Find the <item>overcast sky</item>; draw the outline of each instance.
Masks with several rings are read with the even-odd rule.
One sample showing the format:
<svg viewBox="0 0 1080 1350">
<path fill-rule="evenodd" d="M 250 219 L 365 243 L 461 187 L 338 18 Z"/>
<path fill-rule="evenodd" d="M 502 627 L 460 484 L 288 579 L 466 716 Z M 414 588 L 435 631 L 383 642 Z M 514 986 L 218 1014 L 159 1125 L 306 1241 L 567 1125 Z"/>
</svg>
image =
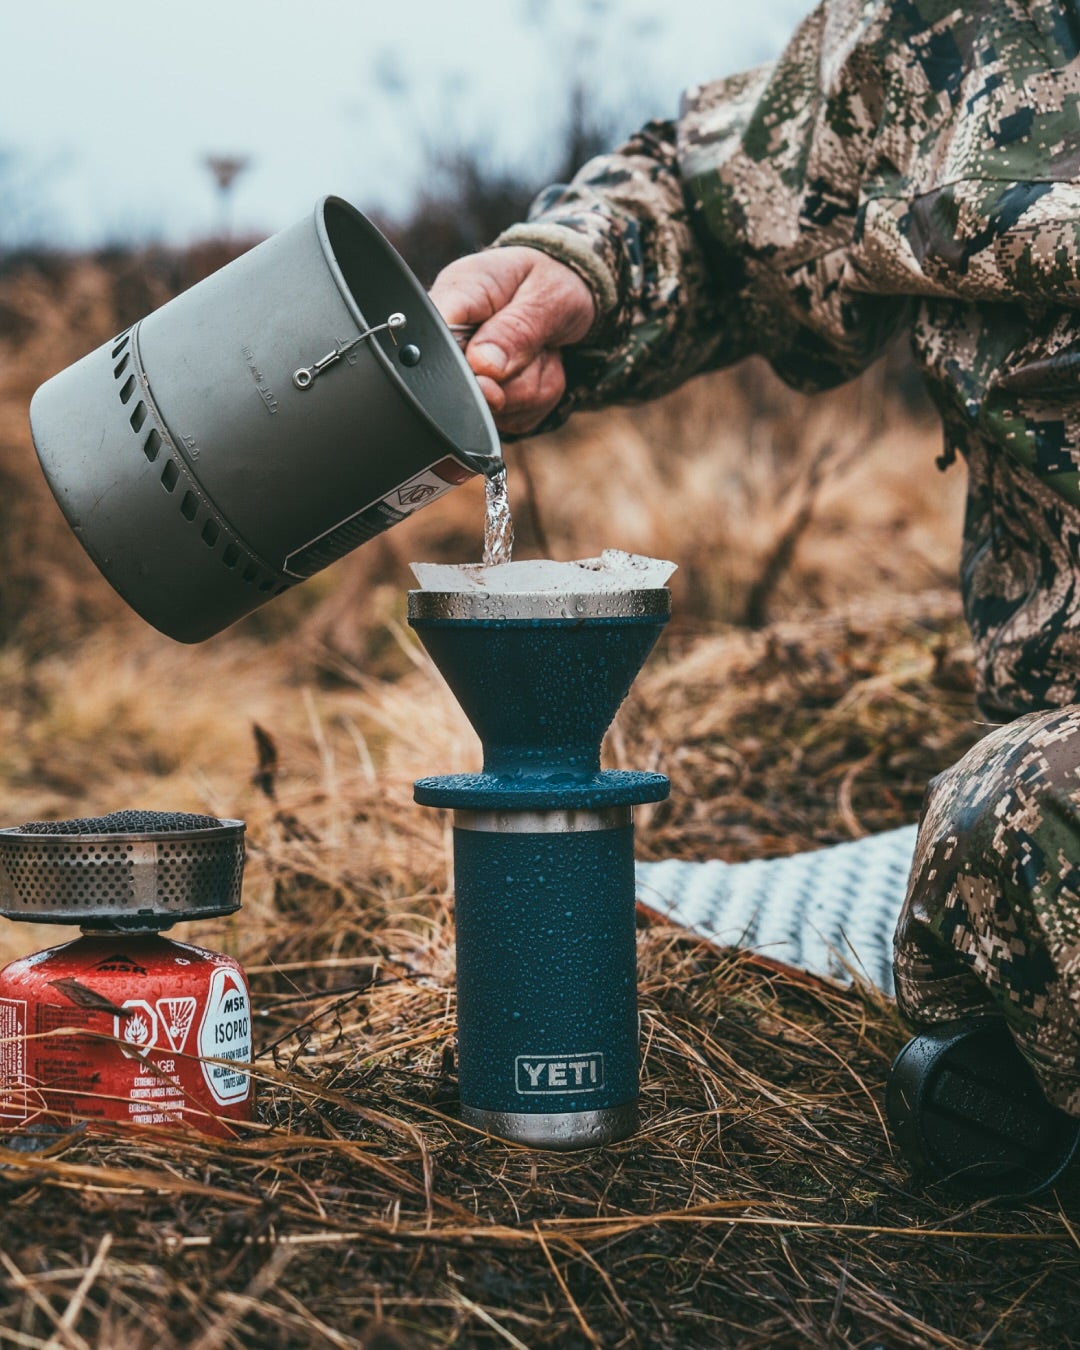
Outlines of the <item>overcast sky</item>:
<svg viewBox="0 0 1080 1350">
<path fill-rule="evenodd" d="M 647 116 L 673 114 L 683 85 L 746 68 L 776 55 L 812 0 L 542 0 L 322 0 L 173 0 L 113 0 L 107 4 L 83 0 L 0 1 L 0 241 L 9 244 L 31 235 L 68 245 L 152 239 L 184 243 L 217 227 L 220 208 L 204 159 L 207 154 L 247 156 L 251 166 L 236 180 L 231 223 L 238 233 L 270 233 L 303 216 L 329 191 L 365 207 L 405 211 L 433 149 L 480 143 L 496 162 L 543 174 L 545 153 L 565 112 L 568 83 L 579 72 L 623 132 Z"/>
</svg>

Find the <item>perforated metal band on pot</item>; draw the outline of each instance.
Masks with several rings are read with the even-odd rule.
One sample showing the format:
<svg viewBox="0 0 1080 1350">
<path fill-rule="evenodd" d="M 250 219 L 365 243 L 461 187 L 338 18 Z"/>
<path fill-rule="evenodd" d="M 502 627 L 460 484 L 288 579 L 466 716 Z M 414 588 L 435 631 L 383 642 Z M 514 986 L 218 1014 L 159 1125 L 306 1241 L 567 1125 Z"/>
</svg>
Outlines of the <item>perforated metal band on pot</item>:
<svg viewBox="0 0 1080 1350">
<path fill-rule="evenodd" d="M 244 822 L 187 813 L 132 810 L 99 817 L 30 823 L 0 830 L 0 913 L 11 919 L 81 925 L 85 928 L 130 931 L 165 929 L 178 921 L 228 915 L 240 908 L 244 858 Z"/>
</svg>

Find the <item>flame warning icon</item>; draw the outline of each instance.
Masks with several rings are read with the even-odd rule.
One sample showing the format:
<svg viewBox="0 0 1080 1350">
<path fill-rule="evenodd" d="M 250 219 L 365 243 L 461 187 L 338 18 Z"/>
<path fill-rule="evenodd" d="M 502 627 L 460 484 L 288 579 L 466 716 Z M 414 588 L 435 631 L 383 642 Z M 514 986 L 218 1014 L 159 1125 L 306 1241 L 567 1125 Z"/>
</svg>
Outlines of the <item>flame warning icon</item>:
<svg viewBox="0 0 1080 1350">
<path fill-rule="evenodd" d="M 124 1010 L 123 1015 L 113 1015 L 113 1035 L 122 1043 L 132 1047 L 134 1052 L 143 1052 L 153 1048 L 157 1041 L 158 1031 L 158 1014 L 145 1000 L 125 1000 L 122 1006 Z M 126 1051 L 122 1052 L 129 1057 L 139 1057 Z"/>
<path fill-rule="evenodd" d="M 151 1032 L 151 1027 L 147 1018 L 141 1013 L 134 1013 L 127 1021 L 124 1033 L 124 1039 L 127 1043 L 142 1047 L 148 1043 Z"/>
</svg>

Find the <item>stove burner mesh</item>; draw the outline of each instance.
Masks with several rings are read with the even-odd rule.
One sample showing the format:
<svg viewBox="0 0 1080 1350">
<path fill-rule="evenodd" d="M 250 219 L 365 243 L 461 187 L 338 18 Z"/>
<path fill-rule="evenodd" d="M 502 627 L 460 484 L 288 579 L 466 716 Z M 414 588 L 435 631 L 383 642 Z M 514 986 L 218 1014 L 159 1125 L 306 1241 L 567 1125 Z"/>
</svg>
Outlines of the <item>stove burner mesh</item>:
<svg viewBox="0 0 1080 1350">
<path fill-rule="evenodd" d="M 191 813 L 125 810 L 98 817 L 33 822 L 0 831 L 0 915 L 37 922 L 76 923 L 88 928 L 160 931 L 178 920 L 218 916 L 235 912 L 240 907 L 244 857 L 244 822 Z"/>
<path fill-rule="evenodd" d="M 17 827 L 18 833 L 25 835 L 90 835 L 127 833 L 134 834 L 189 831 L 216 828 L 222 823 L 214 817 L 192 813 L 129 809 L 110 813 L 99 817 L 88 817 L 54 821 L 32 821 Z"/>
</svg>

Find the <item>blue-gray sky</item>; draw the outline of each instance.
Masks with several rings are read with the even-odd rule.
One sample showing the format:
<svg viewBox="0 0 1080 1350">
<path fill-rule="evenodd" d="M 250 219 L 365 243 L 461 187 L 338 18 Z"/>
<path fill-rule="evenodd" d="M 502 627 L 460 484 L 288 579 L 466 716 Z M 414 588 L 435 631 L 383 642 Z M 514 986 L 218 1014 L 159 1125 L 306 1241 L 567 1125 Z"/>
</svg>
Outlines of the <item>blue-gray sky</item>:
<svg viewBox="0 0 1080 1350">
<path fill-rule="evenodd" d="M 114 0 L 106 5 L 77 0 L 0 1 L 0 242 L 31 235 L 73 246 L 137 238 L 185 242 L 215 228 L 219 208 L 203 158 L 207 153 L 247 155 L 252 165 L 236 182 L 231 221 L 238 233 L 269 233 L 304 215 L 327 192 L 339 193 L 362 207 L 404 211 L 422 175 L 426 151 L 481 142 L 496 161 L 543 173 L 545 153 L 565 112 L 568 82 L 582 74 L 621 132 L 646 116 L 673 114 L 681 87 L 771 59 L 812 4 L 810 0 L 539 0 L 321 0 L 305 5 L 289 0 Z"/>
</svg>

